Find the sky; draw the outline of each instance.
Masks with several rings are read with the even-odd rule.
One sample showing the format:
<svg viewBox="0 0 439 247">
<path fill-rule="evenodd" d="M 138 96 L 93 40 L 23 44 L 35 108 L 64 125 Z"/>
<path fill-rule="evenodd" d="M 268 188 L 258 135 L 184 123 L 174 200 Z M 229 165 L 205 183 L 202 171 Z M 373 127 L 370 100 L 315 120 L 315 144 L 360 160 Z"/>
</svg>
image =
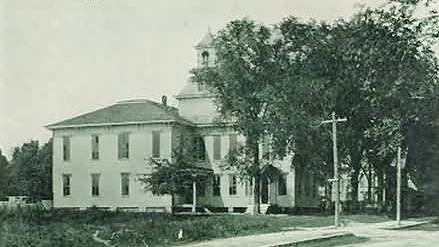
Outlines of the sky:
<svg viewBox="0 0 439 247">
<path fill-rule="evenodd" d="M 176 105 L 176 100 L 172 98 L 183 88 L 189 77 L 189 70 L 195 65 L 196 59 L 194 46 L 207 32 L 209 28 L 215 33 L 233 19 L 248 17 L 264 24 L 274 24 L 291 15 L 304 19 L 331 20 L 342 17 L 347 19 L 357 10 L 358 2 L 373 7 L 383 4 L 385 0 L 225 0 L 219 1 L 207 0 L 29 0 L 0 0 L 0 149 L 10 157 L 14 147 L 35 138 L 45 144 L 52 134 L 44 126 L 113 104 L 120 100 L 145 98 L 160 102 L 161 95 L 167 95 L 170 103 Z"/>
</svg>

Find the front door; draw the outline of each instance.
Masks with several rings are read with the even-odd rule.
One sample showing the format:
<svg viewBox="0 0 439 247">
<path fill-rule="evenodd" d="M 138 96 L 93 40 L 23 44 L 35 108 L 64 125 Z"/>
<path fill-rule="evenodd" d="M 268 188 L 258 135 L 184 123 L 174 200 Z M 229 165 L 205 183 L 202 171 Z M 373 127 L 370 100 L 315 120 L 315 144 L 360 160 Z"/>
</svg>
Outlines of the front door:
<svg viewBox="0 0 439 247">
<path fill-rule="evenodd" d="M 266 204 L 269 203 L 269 181 L 267 177 L 263 177 L 262 179 L 261 177 L 261 202 L 262 204 Z"/>
<path fill-rule="evenodd" d="M 186 189 L 186 190 L 184 194 L 184 204 L 193 204 L 193 190 L 192 185 L 190 188 L 189 185 Z"/>
</svg>

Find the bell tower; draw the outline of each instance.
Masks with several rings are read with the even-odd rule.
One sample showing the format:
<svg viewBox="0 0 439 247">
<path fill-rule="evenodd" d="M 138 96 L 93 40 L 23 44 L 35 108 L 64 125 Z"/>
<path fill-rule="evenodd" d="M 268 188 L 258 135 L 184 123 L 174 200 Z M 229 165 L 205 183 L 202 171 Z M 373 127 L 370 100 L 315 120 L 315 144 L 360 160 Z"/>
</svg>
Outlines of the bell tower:
<svg viewBox="0 0 439 247">
<path fill-rule="evenodd" d="M 213 35 L 212 34 L 209 29 L 208 33 L 203 37 L 203 38 L 195 47 L 195 48 L 197 52 L 197 66 L 199 67 L 210 66 L 214 66 L 215 60 L 215 52 L 213 43 L 214 39 Z"/>
<path fill-rule="evenodd" d="M 214 95 L 205 88 L 204 86 L 189 80 L 181 92 L 175 97 L 179 102 L 179 114 L 183 117 L 197 124 L 211 123 L 217 114 L 215 105 L 213 101 Z M 200 68 L 205 67 L 210 67 L 215 66 L 215 60 L 214 37 L 210 31 L 206 34 L 203 38 L 195 47 L 197 58 L 197 62 L 196 67 Z"/>
</svg>

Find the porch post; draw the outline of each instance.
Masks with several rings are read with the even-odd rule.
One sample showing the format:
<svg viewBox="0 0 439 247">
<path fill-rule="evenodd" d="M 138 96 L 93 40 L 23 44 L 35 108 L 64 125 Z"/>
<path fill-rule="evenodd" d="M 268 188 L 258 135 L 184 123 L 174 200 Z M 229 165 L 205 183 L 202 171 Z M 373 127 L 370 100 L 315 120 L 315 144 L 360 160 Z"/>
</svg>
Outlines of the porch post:
<svg viewBox="0 0 439 247">
<path fill-rule="evenodd" d="M 192 209 L 192 213 L 195 213 L 196 211 L 196 193 L 197 195 L 196 188 L 196 183 L 194 180 L 193 185 L 193 202 Z"/>
<path fill-rule="evenodd" d="M 267 200 L 267 204 L 270 204 L 271 202 L 271 179 L 269 178 L 267 178 L 267 195 L 268 193 L 267 198 L 268 196 Z"/>
<path fill-rule="evenodd" d="M 262 190 L 261 187 L 262 189 L 262 178 L 260 178 L 259 181 L 259 203 L 261 206 L 262 202 L 262 192 L 261 194 Z"/>
</svg>

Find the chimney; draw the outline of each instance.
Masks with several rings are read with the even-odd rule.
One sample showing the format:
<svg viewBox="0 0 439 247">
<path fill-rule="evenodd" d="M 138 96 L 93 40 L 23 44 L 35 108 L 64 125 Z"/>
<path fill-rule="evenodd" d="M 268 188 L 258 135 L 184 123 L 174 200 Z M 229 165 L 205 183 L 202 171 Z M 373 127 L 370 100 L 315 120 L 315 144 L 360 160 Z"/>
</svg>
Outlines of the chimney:
<svg viewBox="0 0 439 247">
<path fill-rule="evenodd" d="M 167 99 L 166 95 L 163 95 L 161 99 L 163 105 L 166 106 L 167 106 Z"/>
</svg>

